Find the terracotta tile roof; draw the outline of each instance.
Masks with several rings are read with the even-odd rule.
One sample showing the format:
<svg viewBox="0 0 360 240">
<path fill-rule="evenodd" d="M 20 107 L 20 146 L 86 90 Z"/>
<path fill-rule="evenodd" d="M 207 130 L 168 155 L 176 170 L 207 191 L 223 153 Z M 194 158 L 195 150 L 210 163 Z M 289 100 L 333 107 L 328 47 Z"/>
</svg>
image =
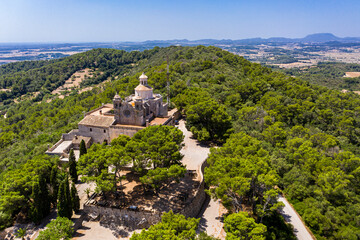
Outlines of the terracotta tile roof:
<svg viewBox="0 0 360 240">
<path fill-rule="evenodd" d="M 157 117 L 159 118 L 155 118 L 148 124 L 151 126 L 158 125 L 162 125 L 170 118 L 161 118 Z"/>
<path fill-rule="evenodd" d="M 80 124 L 78 125 L 84 125 L 98 127 L 106 127 L 106 128 L 112 125 L 115 120 L 113 116 L 94 115 L 88 115 L 78 123 Z"/>
</svg>

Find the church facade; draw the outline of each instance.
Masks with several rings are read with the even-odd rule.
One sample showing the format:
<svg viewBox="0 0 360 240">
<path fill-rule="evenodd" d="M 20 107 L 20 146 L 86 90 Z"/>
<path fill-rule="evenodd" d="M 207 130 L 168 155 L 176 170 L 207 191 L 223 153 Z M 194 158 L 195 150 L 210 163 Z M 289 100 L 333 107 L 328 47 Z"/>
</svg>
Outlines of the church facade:
<svg viewBox="0 0 360 240">
<path fill-rule="evenodd" d="M 127 135 L 131 137 L 138 131 L 148 126 L 159 125 L 174 125 L 174 120 L 180 116 L 176 109 L 168 111 L 168 104 L 163 102 L 163 97 L 159 94 L 154 94 L 152 89 L 148 84 L 148 78 L 144 73 L 139 77 L 140 83 L 135 89 L 135 93 L 123 99 L 117 94 L 114 96 L 112 104 L 106 104 L 85 114 L 84 118 L 78 123 L 78 129 L 71 130 L 69 133 L 63 134 L 61 139 L 52 147 L 48 149 L 47 154 L 52 155 L 58 155 L 65 158 L 72 147 L 77 154 L 79 140 L 85 139 L 87 147 L 94 143 L 109 143 L 121 134 Z"/>
<path fill-rule="evenodd" d="M 131 125 L 143 126 L 147 124 L 152 119 L 158 117 L 166 117 L 168 112 L 168 106 L 166 102 L 164 105 L 162 96 L 159 94 L 154 94 L 152 88 L 148 84 L 148 80 L 147 76 L 143 73 L 140 77 L 140 83 L 135 89 L 135 94 L 129 96 L 123 101 L 117 93 L 113 100 L 113 104 L 115 119 L 116 123 L 120 124 Z"/>
</svg>

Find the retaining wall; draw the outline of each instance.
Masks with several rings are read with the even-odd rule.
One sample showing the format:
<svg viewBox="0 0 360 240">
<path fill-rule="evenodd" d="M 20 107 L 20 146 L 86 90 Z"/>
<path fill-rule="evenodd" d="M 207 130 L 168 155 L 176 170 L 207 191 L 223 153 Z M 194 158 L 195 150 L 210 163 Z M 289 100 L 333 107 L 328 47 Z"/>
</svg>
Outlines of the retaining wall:
<svg viewBox="0 0 360 240">
<path fill-rule="evenodd" d="M 100 216 L 100 221 L 107 223 L 115 223 L 116 225 L 120 225 L 128 227 L 132 229 L 138 229 L 147 228 L 159 222 L 161 218 L 162 213 L 158 212 L 144 211 L 132 211 L 125 209 L 121 209 L 105 207 L 102 207 L 94 205 L 84 205 L 84 212 L 89 215 Z"/>
<path fill-rule="evenodd" d="M 162 213 L 154 211 L 130 211 L 126 209 L 121 209 L 105 207 L 98 206 L 85 203 L 84 206 L 84 212 L 90 215 L 96 216 L 100 216 L 100 221 L 109 223 L 114 223 L 118 225 L 122 225 L 134 229 L 147 228 L 161 221 L 161 217 Z M 190 199 L 190 201 L 185 203 L 185 207 L 180 211 L 176 213 L 182 214 L 186 217 L 198 217 L 198 216 L 206 199 L 204 176 L 203 178 L 204 169 L 208 166 L 206 159 L 200 167 L 199 171 L 201 182 L 197 189 L 194 197 Z"/>
<path fill-rule="evenodd" d="M 185 208 L 178 213 L 182 214 L 187 217 L 197 217 L 199 214 L 206 199 L 205 186 L 204 178 L 203 176 L 204 170 L 208 165 L 206 159 L 202 164 L 199 171 L 201 182 L 196 192 L 195 196 L 191 200 L 191 202 L 187 203 L 186 204 Z"/>
</svg>

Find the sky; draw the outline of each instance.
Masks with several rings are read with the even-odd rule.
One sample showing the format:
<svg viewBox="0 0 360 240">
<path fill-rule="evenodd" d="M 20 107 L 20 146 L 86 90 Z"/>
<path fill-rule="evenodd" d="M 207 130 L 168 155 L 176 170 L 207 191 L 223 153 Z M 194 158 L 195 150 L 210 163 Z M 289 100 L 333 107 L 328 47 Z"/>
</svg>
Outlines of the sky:
<svg viewBox="0 0 360 240">
<path fill-rule="evenodd" d="M 340 37 L 360 37 L 360 0 L 212 0 L 97 0 L 0 0 L 0 42 L 110 42 L 185 39 L 193 40 L 202 39 L 239 39 L 259 37 L 267 38 L 272 37 L 286 37 L 297 38 L 316 33 L 332 33 Z"/>
</svg>

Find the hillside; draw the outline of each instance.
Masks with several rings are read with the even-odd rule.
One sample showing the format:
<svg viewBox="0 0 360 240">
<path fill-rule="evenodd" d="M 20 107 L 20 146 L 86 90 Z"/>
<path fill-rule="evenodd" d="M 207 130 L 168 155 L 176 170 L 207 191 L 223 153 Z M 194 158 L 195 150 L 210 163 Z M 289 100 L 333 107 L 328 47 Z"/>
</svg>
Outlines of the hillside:
<svg viewBox="0 0 360 240">
<path fill-rule="evenodd" d="M 295 76 L 310 82 L 311 84 L 315 84 L 327 87 L 329 88 L 341 90 L 344 89 L 352 91 L 360 91 L 360 77 L 355 77 L 351 78 L 346 76 L 346 72 L 360 72 L 360 64 L 341 63 L 329 62 L 321 62 L 314 66 L 298 68 L 282 69 L 281 71 L 293 76 Z"/>
<path fill-rule="evenodd" d="M 275 185 L 279 186 L 292 202 L 307 224 L 319 239 L 355 239 L 360 236 L 359 215 L 360 140 L 358 136 L 360 131 L 360 97 L 352 93 L 343 94 L 338 91 L 310 84 L 306 81 L 277 72 L 215 47 L 193 47 L 178 47 L 156 48 L 142 52 L 129 52 L 107 49 L 97 49 L 54 61 L 24 64 L 24 71 L 20 65 L 5 65 L 0 78 L 1 88 L 12 88 L 11 95 L 5 95 L 8 100 L 27 92 L 44 91 L 43 100 L 37 103 L 41 98 L 21 102 L 17 104 L 8 102 L 2 108 L 7 110 L 7 118 L 0 118 L 0 164 L 2 171 L 1 178 L 3 185 L 1 189 L 0 210 L 4 213 L 0 222 L 4 225 L 4 216 L 14 216 L 20 209 L 6 209 L 11 202 L 27 204 L 24 199 L 14 197 L 25 193 L 20 184 L 12 187 L 6 186 L 10 179 L 17 179 L 15 173 L 22 170 L 25 163 L 32 159 L 41 158 L 48 145 L 55 143 L 63 133 L 75 128 L 83 113 L 111 101 L 117 91 L 122 98 L 129 95 L 138 83 L 138 77 L 144 70 L 149 78 L 149 84 L 160 93 L 165 93 L 166 79 L 166 59 L 168 55 L 170 67 L 171 95 L 173 102 L 187 113 L 187 125 L 198 139 L 205 142 L 214 142 L 223 147 L 211 151 L 209 168 L 205 172 L 205 178 L 209 185 L 215 186 L 213 194 L 222 199 L 231 212 L 240 206 L 233 203 L 241 198 L 249 206 L 253 206 L 253 213 L 257 221 L 263 220 L 270 232 L 281 238 L 281 230 L 271 224 L 276 217 L 273 210 L 266 208 L 273 205 L 265 204 L 263 212 L 258 206 L 263 204 Z M 73 92 L 67 97 L 46 102 L 47 94 L 62 84 L 74 73 L 82 69 L 95 67 L 104 72 L 100 77 L 84 84 L 95 84 L 110 78 L 110 82 L 80 94 Z"/>
</svg>

